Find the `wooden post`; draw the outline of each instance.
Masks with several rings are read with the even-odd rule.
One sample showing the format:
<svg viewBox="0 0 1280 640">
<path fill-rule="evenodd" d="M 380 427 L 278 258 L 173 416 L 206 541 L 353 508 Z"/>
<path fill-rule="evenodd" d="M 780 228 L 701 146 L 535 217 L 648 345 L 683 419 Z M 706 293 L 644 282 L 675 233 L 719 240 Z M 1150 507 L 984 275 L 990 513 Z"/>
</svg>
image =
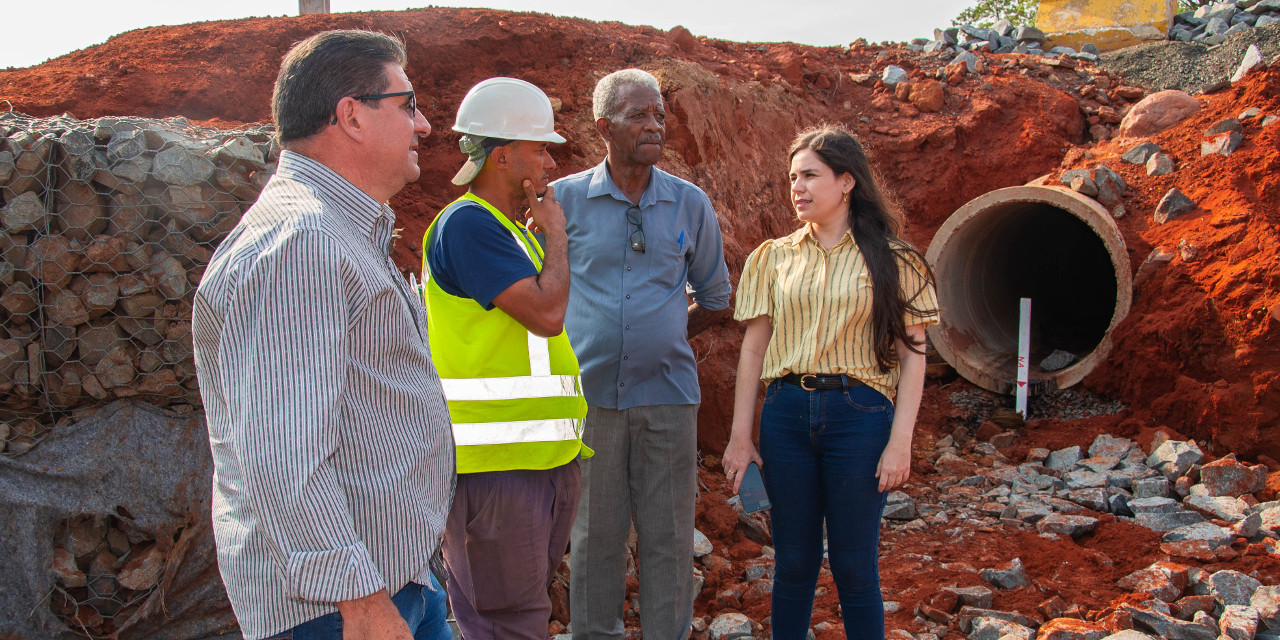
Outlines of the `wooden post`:
<svg viewBox="0 0 1280 640">
<path fill-rule="evenodd" d="M 299 15 L 316 14 L 325 14 L 330 13 L 330 0 L 299 0 Z"/>
</svg>

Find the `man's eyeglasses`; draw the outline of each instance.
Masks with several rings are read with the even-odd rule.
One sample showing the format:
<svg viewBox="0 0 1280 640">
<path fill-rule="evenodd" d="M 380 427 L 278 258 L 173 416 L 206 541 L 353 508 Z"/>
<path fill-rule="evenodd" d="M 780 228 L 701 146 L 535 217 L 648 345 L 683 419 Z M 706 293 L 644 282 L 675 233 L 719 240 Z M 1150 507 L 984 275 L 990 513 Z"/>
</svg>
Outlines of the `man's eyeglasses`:
<svg viewBox="0 0 1280 640">
<path fill-rule="evenodd" d="M 641 211 L 638 207 L 632 206 L 626 210 L 626 217 L 629 223 L 636 227 L 635 231 L 630 235 L 630 246 L 633 250 L 641 253 L 645 252 L 645 241 L 642 224 Z"/>
<path fill-rule="evenodd" d="M 365 101 L 374 101 L 392 97 L 408 96 L 409 99 L 403 108 L 413 117 L 417 110 L 416 93 L 412 90 L 407 91 L 377 94 L 373 94 L 353 96 L 353 99 Z M 338 121 L 336 114 L 331 121 L 331 125 L 336 125 Z"/>
</svg>

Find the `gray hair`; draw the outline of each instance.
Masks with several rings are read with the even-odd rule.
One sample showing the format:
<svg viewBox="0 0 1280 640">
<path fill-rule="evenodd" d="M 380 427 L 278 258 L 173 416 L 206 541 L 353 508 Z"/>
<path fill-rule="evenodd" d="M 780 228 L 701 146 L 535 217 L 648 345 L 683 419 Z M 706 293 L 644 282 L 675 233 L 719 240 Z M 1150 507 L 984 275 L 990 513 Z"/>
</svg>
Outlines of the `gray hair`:
<svg viewBox="0 0 1280 640">
<path fill-rule="evenodd" d="M 294 45 L 283 60 L 275 85 L 272 101 L 273 118 L 277 127 L 277 135 L 282 146 L 292 141 L 304 139 L 316 134 L 332 120 L 337 103 L 345 97 L 383 93 L 389 82 L 384 68 L 387 63 L 407 64 L 407 57 L 403 43 L 394 37 L 380 33 L 358 30 L 336 30 L 318 33 Z"/>
<path fill-rule="evenodd" d="M 631 68 L 613 72 L 600 79 L 595 86 L 593 94 L 593 115 L 596 120 L 603 118 L 613 120 L 620 108 L 619 95 L 624 87 L 639 86 L 661 93 L 657 79 L 649 73 L 640 69 Z"/>
</svg>

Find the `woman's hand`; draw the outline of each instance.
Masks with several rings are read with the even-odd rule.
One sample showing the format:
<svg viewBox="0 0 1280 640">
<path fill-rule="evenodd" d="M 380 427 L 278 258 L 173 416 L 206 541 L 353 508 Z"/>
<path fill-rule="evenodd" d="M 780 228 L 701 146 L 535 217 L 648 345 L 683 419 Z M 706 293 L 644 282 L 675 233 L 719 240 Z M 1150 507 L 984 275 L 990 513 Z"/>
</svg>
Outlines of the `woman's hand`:
<svg viewBox="0 0 1280 640">
<path fill-rule="evenodd" d="M 754 462 L 763 467 L 762 461 L 755 447 L 749 438 L 743 438 L 731 437 L 723 455 L 722 464 L 728 479 L 733 482 L 733 491 L 737 493 L 741 483 L 743 474 L 749 463 Z"/>
<path fill-rule="evenodd" d="M 910 442 L 902 443 L 891 439 L 883 451 L 877 466 L 876 475 L 879 480 L 878 490 L 882 492 L 890 490 L 904 483 L 909 478 L 911 459 Z"/>
</svg>

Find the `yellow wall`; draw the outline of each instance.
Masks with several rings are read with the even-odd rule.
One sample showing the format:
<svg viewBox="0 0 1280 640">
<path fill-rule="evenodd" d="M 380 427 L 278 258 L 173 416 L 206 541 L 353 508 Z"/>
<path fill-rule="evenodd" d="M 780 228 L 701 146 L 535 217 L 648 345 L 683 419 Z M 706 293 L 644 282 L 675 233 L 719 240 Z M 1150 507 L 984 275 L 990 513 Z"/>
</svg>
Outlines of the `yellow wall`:
<svg viewBox="0 0 1280 640">
<path fill-rule="evenodd" d="M 1163 39 L 1167 36 L 1177 9 L 1177 0 L 1041 0 L 1035 25 L 1047 35 L 1046 49 L 1053 46 L 1068 46 L 1078 50 L 1085 44 L 1092 42 L 1102 51 L 1113 50 L 1148 40 Z"/>
</svg>

